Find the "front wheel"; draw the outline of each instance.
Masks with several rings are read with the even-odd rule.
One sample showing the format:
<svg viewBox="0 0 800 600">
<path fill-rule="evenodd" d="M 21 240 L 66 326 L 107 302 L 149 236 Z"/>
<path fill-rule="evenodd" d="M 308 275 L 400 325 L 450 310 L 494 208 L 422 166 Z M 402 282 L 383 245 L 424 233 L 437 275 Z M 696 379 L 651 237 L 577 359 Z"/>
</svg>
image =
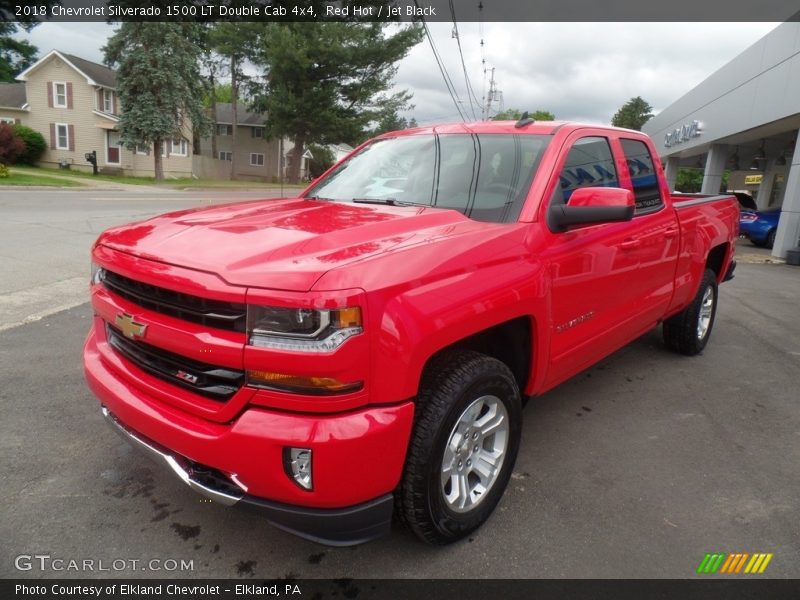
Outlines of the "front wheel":
<svg viewBox="0 0 800 600">
<path fill-rule="evenodd" d="M 404 472 L 397 496 L 399 515 L 421 539 L 434 544 L 446 544 L 464 537 L 484 523 L 497 505 L 509 480 L 518 451 L 521 434 L 521 398 L 515 379 L 505 363 L 473 351 L 452 351 L 438 356 L 426 370 L 418 397 L 417 414 Z"/>
<path fill-rule="evenodd" d="M 698 292 L 691 304 L 681 312 L 667 320 L 663 324 L 663 335 L 666 345 L 671 349 L 684 355 L 695 355 L 700 353 L 705 347 L 709 339 L 715 319 L 718 295 L 718 289 L 715 272 L 706 268 Z"/>
</svg>

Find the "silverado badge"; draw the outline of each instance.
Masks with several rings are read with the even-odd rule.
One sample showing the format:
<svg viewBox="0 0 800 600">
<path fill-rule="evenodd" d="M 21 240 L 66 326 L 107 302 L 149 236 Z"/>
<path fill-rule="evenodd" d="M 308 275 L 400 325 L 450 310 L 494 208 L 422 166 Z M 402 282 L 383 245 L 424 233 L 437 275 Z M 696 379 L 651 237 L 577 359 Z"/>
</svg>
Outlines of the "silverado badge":
<svg viewBox="0 0 800 600">
<path fill-rule="evenodd" d="M 147 325 L 136 322 L 131 314 L 121 313 L 116 316 L 115 322 L 125 337 L 132 339 L 143 337 L 147 328 Z"/>
</svg>

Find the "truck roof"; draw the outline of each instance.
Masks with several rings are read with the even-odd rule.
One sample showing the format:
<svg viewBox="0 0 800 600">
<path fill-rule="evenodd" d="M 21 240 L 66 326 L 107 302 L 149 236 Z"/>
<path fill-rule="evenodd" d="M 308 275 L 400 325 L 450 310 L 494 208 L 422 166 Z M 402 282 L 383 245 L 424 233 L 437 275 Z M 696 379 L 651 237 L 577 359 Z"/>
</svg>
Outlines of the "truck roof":
<svg viewBox="0 0 800 600">
<path fill-rule="evenodd" d="M 433 125 L 391 132 L 378 137 L 394 137 L 406 135 L 425 134 L 441 134 L 478 133 L 488 134 L 493 133 L 551 135 L 560 130 L 565 130 L 564 133 L 568 133 L 574 130 L 585 128 L 603 129 L 630 132 L 640 134 L 641 132 L 613 127 L 608 125 L 590 124 L 566 121 L 536 121 L 518 128 L 515 120 L 505 120 L 503 121 L 483 121 L 463 123 L 459 122 Z"/>
</svg>

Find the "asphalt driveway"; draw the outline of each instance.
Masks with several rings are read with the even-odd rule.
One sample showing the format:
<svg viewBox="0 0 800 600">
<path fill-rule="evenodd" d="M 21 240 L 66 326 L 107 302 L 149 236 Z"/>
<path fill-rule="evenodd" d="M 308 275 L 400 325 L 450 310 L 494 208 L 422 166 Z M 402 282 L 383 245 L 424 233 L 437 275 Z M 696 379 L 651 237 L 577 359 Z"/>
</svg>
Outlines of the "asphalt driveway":
<svg viewBox="0 0 800 600">
<path fill-rule="evenodd" d="M 4 484 L 0 490 L 0 577 L 82 577 L 86 576 L 296 578 L 618 577 L 691 577 L 706 552 L 773 552 L 766 577 L 800 577 L 800 477 L 800 411 L 797 398 L 800 385 L 800 268 L 771 264 L 740 264 L 735 281 L 723 285 L 714 336 L 703 354 L 690 359 L 666 352 L 655 330 L 526 407 L 522 447 L 511 484 L 492 519 L 471 538 L 445 548 L 428 548 L 398 526 L 389 537 L 360 547 L 331 549 L 286 534 L 251 514 L 208 503 L 122 442 L 103 422 L 97 400 L 86 390 L 81 371 L 81 346 L 91 319 L 89 305 L 81 302 L 88 275 L 88 246 L 102 227 L 171 208 L 232 199 L 177 195 L 161 200 L 116 194 L 113 198 L 68 198 L 65 192 L 19 198 L 1 190 L 0 271 L 0 378 L 0 475 Z M 50 559 L 93 561 L 94 571 L 53 571 Z M 46 286 L 74 279 L 67 305 Z M 18 556 L 49 555 L 26 570 Z"/>
</svg>

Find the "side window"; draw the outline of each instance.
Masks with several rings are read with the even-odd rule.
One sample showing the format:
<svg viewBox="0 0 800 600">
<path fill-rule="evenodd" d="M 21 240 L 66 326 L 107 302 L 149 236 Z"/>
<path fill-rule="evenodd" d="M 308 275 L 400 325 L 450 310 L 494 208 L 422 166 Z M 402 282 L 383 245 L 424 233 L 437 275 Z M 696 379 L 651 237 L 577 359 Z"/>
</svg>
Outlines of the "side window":
<svg viewBox="0 0 800 600">
<path fill-rule="evenodd" d="M 588 137 L 579 139 L 575 142 L 569 152 L 559 178 L 559 184 L 554 192 L 553 202 L 567 203 L 573 192 L 577 189 L 587 187 L 619 187 L 619 182 L 612 153 L 607 138 L 603 137 Z"/>
<path fill-rule="evenodd" d="M 632 183 L 636 206 L 636 214 L 651 212 L 658 210 L 663 204 L 656 172 L 652 157 L 646 144 L 639 140 L 621 138 L 621 143 L 626 160 Z"/>
</svg>

